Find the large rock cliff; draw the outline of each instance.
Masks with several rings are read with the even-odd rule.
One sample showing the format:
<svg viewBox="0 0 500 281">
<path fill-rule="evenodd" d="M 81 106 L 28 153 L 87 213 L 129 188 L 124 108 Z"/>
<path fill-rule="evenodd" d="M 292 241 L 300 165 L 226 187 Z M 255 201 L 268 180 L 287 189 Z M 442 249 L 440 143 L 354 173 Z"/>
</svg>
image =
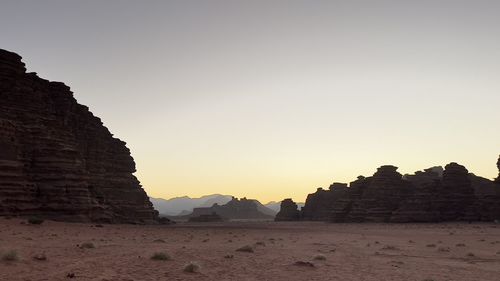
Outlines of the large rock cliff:
<svg viewBox="0 0 500 281">
<path fill-rule="evenodd" d="M 299 215 L 284 217 L 285 213 L 281 214 L 280 220 L 290 220 L 295 219 L 340 222 L 428 222 L 451 221 L 485 221 L 500 220 L 500 183 L 498 178 L 495 182 L 469 173 L 465 167 L 455 163 L 449 163 L 445 168 L 435 167 L 417 172 L 413 175 L 407 175 L 403 176 L 397 172 L 397 167 L 388 165 L 380 167 L 374 175 L 366 178 L 361 176 L 349 185 L 334 183 L 328 191 L 320 188 L 314 193 L 308 195 L 305 205 Z M 498 165 L 500 171 L 500 159 Z"/>
<path fill-rule="evenodd" d="M 40 78 L 34 73 L 27 73 L 19 55 L 0 49 L 0 215 L 27 216 L 37 216 L 52 219 L 70 221 L 87 221 L 149 223 L 157 220 L 157 214 L 134 174 L 135 164 L 124 142 L 114 137 L 97 117 L 93 116 L 86 106 L 78 104 L 69 88 L 61 82 L 50 82 Z"/>
</svg>

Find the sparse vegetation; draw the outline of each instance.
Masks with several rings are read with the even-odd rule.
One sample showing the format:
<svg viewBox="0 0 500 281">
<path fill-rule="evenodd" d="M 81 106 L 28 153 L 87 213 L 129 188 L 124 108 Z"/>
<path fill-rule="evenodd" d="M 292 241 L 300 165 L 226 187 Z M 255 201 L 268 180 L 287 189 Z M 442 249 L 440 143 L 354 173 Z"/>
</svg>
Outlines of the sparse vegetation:
<svg viewBox="0 0 500 281">
<path fill-rule="evenodd" d="M 450 252 L 450 248 L 448 247 L 440 247 L 436 250 L 439 252 Z"/>
<path fill-rule="evenodd" d="M 196 273 L 200 271 L 201 270 L 201 266 L 196 262 L 189 262 L 189 263 L 185 265 L 183 271 L 189 273 Z"/>
<path fill-rule="evenodd" d="M 382 247 L 382 250 L 398 250 L 398 248 L 392 245 L 384 245 L 386 246 Z"/>
<path fill-rule="evenodd" d="M 466 256 L 469 257 L 475 257 L 475 254 L 470 252 L 469 253 L 468 252 Z"/>
<path fill-rule="evenodd" d="M 163 252 L 158 252 L 154 253 L 151 257 L 152 260 L 160 260 L 162 261 L 171 260 L 171 258 L 167 253 Z"/>
<path fill-rule="evenodd" d="M 37 254 L 33 256 L 33 258 L 34 260 L 43 261 L 47 260 L 47 258 L 45 254 L 43 253 L 39 254 Z"/>
<path fill-rule="evenodd" d="M 39 225 L 43 223 L 44 221 L 43 219 L 36 217 L 31 217 L 29 218 L 28 219 L 28 223 L 34 225 Z"/>
<path fill-rule="evenodd" d="M 86 243 L 82 243 L 79 247 L 82 249 L 91 249 L 95 248 L 95 245 L 91 242 L 84 242 Z"/>
<path fill-rule="evenodd" d="M 327 259 L 325 255 L 321 254 L 318 254 L 314 256 L 313 259 L 314 260 L 320 260 L 322 261 Z"/>
<path fill-rule="evenodd" d="M 252 246 L 248 245 L 241 247 L 236 250 L 236 251 L 243 252 L 247 252 L 252 253 L 254 252 L 254 248 Z"/>
<path fill-rule="evenodd" d="M 305 261 L 297 261 L 293 264 L 297 266 L 311 267 L 315 267 L 315 265 L 313 263 Z"/>
<path fill-rule="evenodd" d="M 433 248 L 437 247 L 436 246 L 435 244 L 427 244 L 426 247 Z"/>
<path fill-rule="evenodd" d="M 6 261 L 10 262 L 14 261 L 18 261 L 19 259 L 17 252 L 15 250 L 11 250 L 7 252 L 3 254 L 2 253 L 1 259 L 2 261 Z"/>
<path fill-rule="evenodd" d="M 157 239 L 152 242 L 159 243 L 166 243 L 166 241 L 162 239 Z"/>
<path fill-rule="evenodd" d="M 463 247 L 467 246 L 463 243 L 460 243 L 456 244 L 456 247 Z"/>
</svg>

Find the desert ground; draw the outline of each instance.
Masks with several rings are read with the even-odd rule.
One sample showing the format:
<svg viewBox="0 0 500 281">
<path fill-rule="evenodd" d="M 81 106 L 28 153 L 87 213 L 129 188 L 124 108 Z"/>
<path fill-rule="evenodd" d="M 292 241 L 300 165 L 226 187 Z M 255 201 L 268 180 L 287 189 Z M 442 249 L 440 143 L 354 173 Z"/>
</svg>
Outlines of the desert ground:
<svg viewBox="0 0 500 281">
<path fill-rule="evenodd" d="M 464 223 L 428 224 L 334 224 L 315 222 L 261 222 L 181 223 L 174 225 L 101 225 L 45 221 L 40 225 L 33 225 L 19 219 L 0 219 L 0 280 L 230 280 L 416 280 L 420 281 L 469 280 L 500 280 L 500 225 L 483 223 L 469 224 Z M 192 261 L 200 266 L 198 272 L 184 272 L 184 266 Z M 253 252 L 235 251 L 243 246 L 250 246 Z M 159 260 L 150 258 L 156 253 L 165 253 Z"/>
</svg>

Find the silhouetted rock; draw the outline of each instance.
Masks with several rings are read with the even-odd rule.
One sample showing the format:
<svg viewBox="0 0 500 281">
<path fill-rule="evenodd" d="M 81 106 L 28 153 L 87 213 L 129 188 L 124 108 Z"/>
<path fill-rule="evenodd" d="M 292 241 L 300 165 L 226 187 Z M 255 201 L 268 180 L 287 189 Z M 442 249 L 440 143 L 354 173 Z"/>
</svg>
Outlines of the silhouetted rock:
<svg viewBox="0 0 500 281">
<path fill-rule="evenodd" d="M 497 178 L 496 177 L 496 182 L 499 183 L 500 183 L 500 156 L 499 154 L 499 158 L 497 162 L 497 167 L 499 171 L 499 174 Z"/>
<path fill-rule="evenodd" d="M 224 205 L 215 204 L 211 207 L 202 207 L 193 209 L 193 213 L 187 216 L 187 218 L 200 216 L 203 215 L 209 215 L 215 213 L 222 217 L 224 219 L 271 219 L 275 216 L 262 213 L 259 209 L 256 200 L 248 199 L 244 198 L 240 199 L 233 197 L 231 201 L 230 201 Z"/>
<path fill-rule="evenodd" d="M 291 199 L 284 199 L 281 203 L 280 210 L 276 216 L 274 221 L 295 221 L 300 219 L 300 212 L 299 212 L 297 204 Z"/>
<path fill-rule="evenodd" d="M 442 182 L 437 191 L 434 202 L 440 215 L 440 220 L 444 221 L 463 220 L 475 220 L 477 219 L 473 205 L 475 201 L 474 189 L 472 187 L 467 169 L 463 166 L 456 163 L 451 163 L 445 166 Z"/>
<path fill-rule="evenodd" d="M 114 138 L 101 121 L 90 112 L 87 107 L 77 103 L 68 87 L 61 82 L 50 82 L 40 78 L 34 73 L 27 73 L 19 55 L 0 49 L 0 215 L 36 216 L 50 219 L 74 221 L 122 222 L 145 223 L 157 221 L 157 214 L 140 184 L 134 175 L 135 164 L 129 150 L 121 140 Z"/>
<path fill-rule="evenodd" d="M 319 187 L 316 192 L 308 195 L 306 201 L 305 205 L 302 209 L 302 217 L 306 220 L 313 220 L 322 221 L 329 220 L 333 211 L 340 216 L 345 212 L 345 209 L 349 207 L 350 197 L 348 191 L 348 185 L 345 183 L 333 183 L 329 188 L 329 190 L 325 190 Z"/>
<path fill-rule="evenodd" d="M 397 167 L 388 165 L 380 167 L 363 190 L 360 198 L 353 206 L 351 210 L 351 217 L 358 221 L 362 217 L 363 221 L 380 222 L 385 222 L 389 221 L 393 213 L 399 206 L 399 204 L 409 191 L 409 186 L 408 182 L 403 180 L 401 174 L 397 172 Z"/>
<path fill-rule="evenodd" d="M 413 188 L 409 188 L 409 192 L 406 197 L 401 203 L 398 209 L 393 214 L 391 218 L 391 222 L 435 222 L 440 220 L 440 215 L 434 204 L 436 193 L 441 183 L 443 171 L 443 167 L 433 167 L 423 171 L 418 171 L 413 175 L 405 175 L 405 179 L 410 182 Z"/>
<path fill-rule="evenodd" d="M 302 210 L 301 219 L 306 220 L 316 220 L 338 222 L 427 222 L 450 221 L 490 221 L 500 219 L 500 184 L 468 173 L 466 168 L 456 163 L 450 163 L 444 168 L 438 166 L 419 171 L 412 175 L 401 176 L 397 171 L 397 167 L 391 166 L 381 166 L 372 177 L 360 177 L 349 185 L 335 183 L 331 185 L 329 190 L 318 189 L 315 193 L 308 195 L 305 206 Z"/>
</svg>

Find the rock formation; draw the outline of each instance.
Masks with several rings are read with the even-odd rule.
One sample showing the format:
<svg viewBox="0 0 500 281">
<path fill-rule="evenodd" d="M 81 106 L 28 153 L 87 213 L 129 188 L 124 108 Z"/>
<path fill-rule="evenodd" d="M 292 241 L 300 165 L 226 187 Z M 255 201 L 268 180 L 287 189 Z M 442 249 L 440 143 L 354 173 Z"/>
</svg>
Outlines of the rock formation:
<svg viewBox="0 0 500 281">
<path fill-rule="evenodd" d="M 444 170 L 440 167 L 434 167 L 408 175 L 403 176 L 397 172 L 397 167 L 387 165 L 380 167 L 372 177 L 360 177 L 349 185 L 336 183 L 332 184 L 329 190 L 319 189 L 314 193 L 308 195 L 306 202 L 299 216 L 301 220 L 314 220 L 338 222 L 428 222 L 451 221 L 490 221 L 500 219 L 500 184 L 494 182 L 469 173 L 465 167 L 455 163 L 449 163 Z"/>
<path fill-rule="evenodd" d="M 280 211 L 278 213 L 275 218 L 275 221 L 295 221 L 300 219 L 300 212 L 299 212 L 297 204 L 291 199 L 284 199 L 281 203 L 280 207 Z"/>
<path fill-rule="evenodd" d="M 496 177 L 496 182 L 499 183 L 500 183 L 500 154 L 497 162 L 497 167 L 499 171 L 499 174 L 497 178 Z"/>
<path fill-rule="evenodd" d="M 170 217 L 176 219 L 182 219 L 201 216 L 202 215 L 210 215 L 214 213 L 220 216 L 224 219 L 271 219 L 275 216 L 266 214 L 260 211 L 256 202 L 256 200 L 248 199 L 244 198 L 240 199 L 233 197 L 231 201 L 223 205 L 215 204 L 211 207 L 206 207 L 194 208 L 192 214 L 182 217 Z"/>
<path fill-rule="evenodd" d="M 61 82 L 50 82 L 40 78 L 34 73 L 27 73 L 19 55 L 0 49 L 0 215 L 33 216 L 59 220 L 76 221 L 119 222 L 146 223 L 157 221 L 157 214 L 140 184 L 134 175 L 135 164 L 129 150 L 121 140 L 114 138 L 101 121 L 90 112 L 86 106 L 78 104 L 69 88 Z"/>
<path fill-rule="evenodd" d="M 214 212 L 211 214 L 204 214 L 197 216 L 191 217 L 187 220 L 190 222 L 222 222 L 223 220 L 223 218 Z"/>
</svg>

